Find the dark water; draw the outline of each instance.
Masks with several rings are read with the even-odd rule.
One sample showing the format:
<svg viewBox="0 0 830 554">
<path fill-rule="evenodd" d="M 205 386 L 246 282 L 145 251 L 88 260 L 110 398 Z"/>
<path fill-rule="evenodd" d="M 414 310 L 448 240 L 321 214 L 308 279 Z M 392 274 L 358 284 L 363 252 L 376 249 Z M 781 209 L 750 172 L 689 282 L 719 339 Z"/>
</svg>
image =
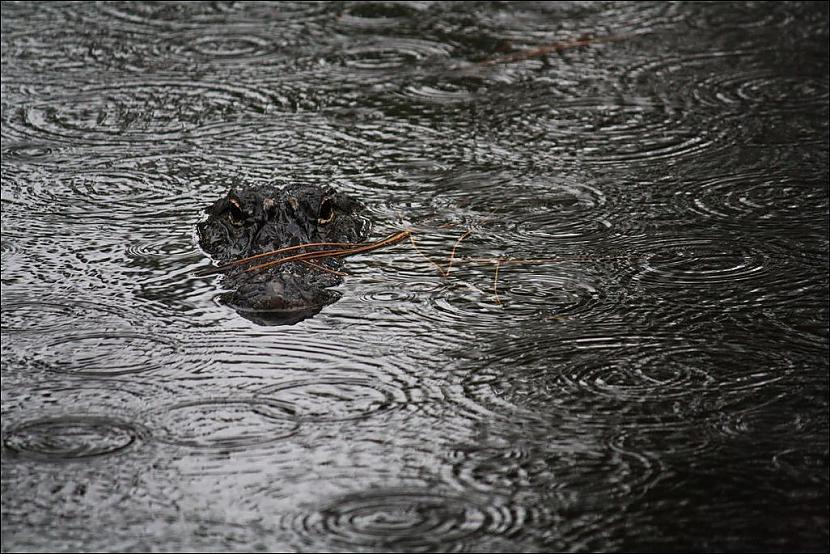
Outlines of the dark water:
<svg viewBox="0 0 830 554">
<path fill-rule="evenodd" d="M 828 16 L 827 3 L 277 3 L 48 3 L 2 4 L 2 550 L 584 551 L 597 550 L 828 550 Z M 211 262 L 197 247 L 194 231 L 204 209 L 234 182 L 331 184 L 368 204 L 377 238 L 414 224 L 419 250 L 443 266 L 461 235 L 448 279 L 407 244 L 350 259 L 343 299 L 293 327 L 258 327 L 217 302 L 217 279 L 193 276 Z M 538 56 L 526 52 L 559 41 L 564 47 Z"/>
</svg>

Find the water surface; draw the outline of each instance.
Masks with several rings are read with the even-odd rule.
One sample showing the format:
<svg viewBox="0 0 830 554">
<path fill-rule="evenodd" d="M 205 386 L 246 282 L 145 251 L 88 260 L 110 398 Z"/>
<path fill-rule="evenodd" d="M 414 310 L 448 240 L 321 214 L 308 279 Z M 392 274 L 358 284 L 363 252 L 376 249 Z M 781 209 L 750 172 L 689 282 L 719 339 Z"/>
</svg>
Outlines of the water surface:
<svg viewBox="0 0 830 554">
<path fill-rule="evenodd" d="M 7 3 L 2 8 L 2 550 L 436 551 L 735 551 L 826 550 L 828 546 L 828 313 L 828 11 L 824 3 L 131 3 Z M 377 238 L 412 225 L 420 253 L 407 244 L 350 259 L 342 299 L 294 326 L 260 327 L 219 302 L 218 278 L 194 276 L 212 262 L 198 248 L 194 230 L 206 207 L 235 183 L 295 183 L 332 185 L 367 204 Z"/>
</svg>

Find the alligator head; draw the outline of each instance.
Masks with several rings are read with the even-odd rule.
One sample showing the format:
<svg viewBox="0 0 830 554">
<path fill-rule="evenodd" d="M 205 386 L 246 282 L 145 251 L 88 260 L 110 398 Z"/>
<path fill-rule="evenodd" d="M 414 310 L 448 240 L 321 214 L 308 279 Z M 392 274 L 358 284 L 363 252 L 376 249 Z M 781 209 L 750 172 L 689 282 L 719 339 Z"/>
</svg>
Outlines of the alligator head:
<svg viewBox="0 0 830 554">
<path fill-rule="evenodd" d="M 311 243 L 356 243 L 365 240 L 369 231 L 369 221 L 360 215 L 362 207 L 358 202 L 331 188 L 322 188 L 312 185 L 289 185 L 282 189 L 266 186 L 233 188 L 206 210 L 207 218 L 196 226 L 200 245 L 213 259 L 223 264 L 283 248 Z M 342 283 L 339 271 L 342 267 L 342 259 L 329 259 L 311 264 L 299 261 L 251 270 L 252 264 L 243 264 L 227 269 L 222 285 L 232 291 L 222 295 L 222 300 L 246 318 L 261 324 L 286 324 L 295 323 L 319 312 L 322 307 L 338 299 L 341 294 L 329 289 Z M 265 263 L 276 258 L 262 258 Z"/>
</svg>

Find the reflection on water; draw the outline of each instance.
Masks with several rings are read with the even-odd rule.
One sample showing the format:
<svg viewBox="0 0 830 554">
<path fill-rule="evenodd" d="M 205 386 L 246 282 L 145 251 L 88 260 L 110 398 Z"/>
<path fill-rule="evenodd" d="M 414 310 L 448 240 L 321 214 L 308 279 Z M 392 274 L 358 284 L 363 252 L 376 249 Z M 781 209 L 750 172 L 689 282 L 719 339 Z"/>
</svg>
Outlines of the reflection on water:
<svg viewBox="0 0 830 554">
<path fill-rule="evenodd" d="M 386 3 L 111 2 L 3 4 L 2 35 L 2 537 L 3 550 L 551 551 L 560 550 L 823 550 L 828 544 L 828 243 L 828 11 L 822 3 Z M 206 206 L 237 182 L 332 185 L 367 204 L 378 238 L 412 225 L 418 250 L 407 244 L 350 259 L 342 299 L 294 326 L 262 327 L 219 303 L 218 278 L 194 275 L 211 262 L 197 247 L 194 229 Z"/>
</svg>

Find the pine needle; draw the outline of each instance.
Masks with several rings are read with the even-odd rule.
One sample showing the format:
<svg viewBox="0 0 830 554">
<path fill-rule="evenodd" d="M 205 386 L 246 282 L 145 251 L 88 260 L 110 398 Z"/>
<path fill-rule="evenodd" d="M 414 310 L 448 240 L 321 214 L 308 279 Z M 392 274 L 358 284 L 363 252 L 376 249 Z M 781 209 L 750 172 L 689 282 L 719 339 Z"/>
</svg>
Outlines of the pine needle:
<svg viewBox="0 0 830 554">
<path fill-rule="evenodd" d="M 443 272 L 444 277 L 448 277 L 451 269 L 456 250 L 460 243 L 467 237 L 472 233 L 472 229 L 468 229 L 467 231 L 458 238 L 452 249 L 449 259 L 447 268 L 445 272 Z"/>
<path fill-rule="evenodd" d="M 347 243 L 350 247 L 339 249 L 306 252 L 289 256 L 254 266 L 243 270 L 246 272 L 255 271 L 278 266 L 288 262 L 301 261 L 317 261 L 332 258 L 341 258 L 352 255 L 371 251 L 396 244 L 404 240 L 411 235 L 411 231 L 405 230 L 393 234 L 385 238 L 375 242 L 362 244 L 357 244 Z"/>
</svg>

